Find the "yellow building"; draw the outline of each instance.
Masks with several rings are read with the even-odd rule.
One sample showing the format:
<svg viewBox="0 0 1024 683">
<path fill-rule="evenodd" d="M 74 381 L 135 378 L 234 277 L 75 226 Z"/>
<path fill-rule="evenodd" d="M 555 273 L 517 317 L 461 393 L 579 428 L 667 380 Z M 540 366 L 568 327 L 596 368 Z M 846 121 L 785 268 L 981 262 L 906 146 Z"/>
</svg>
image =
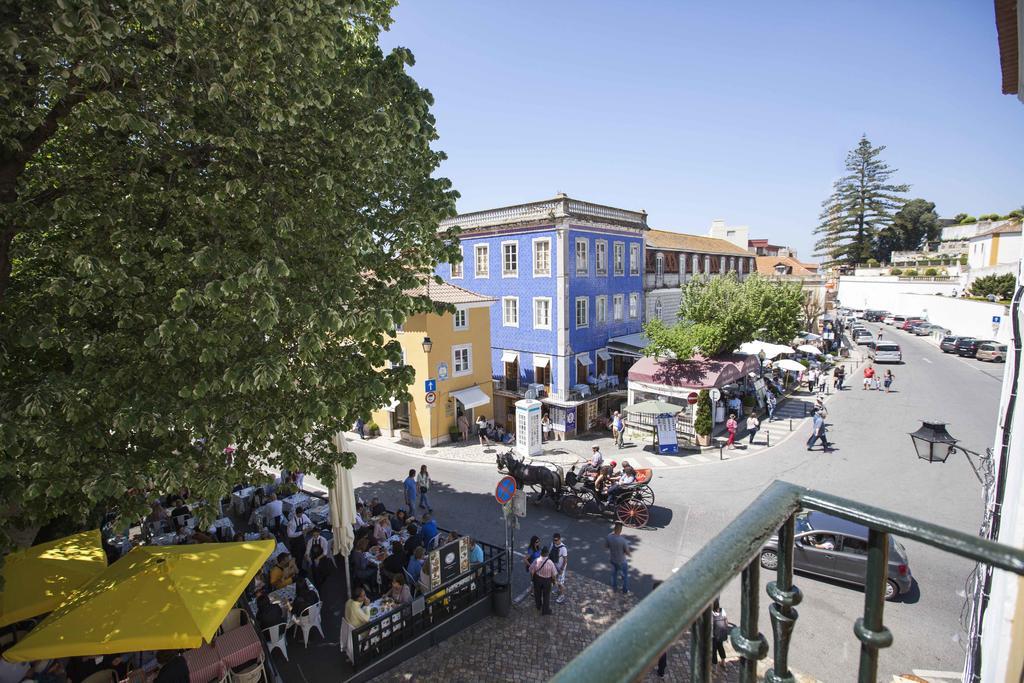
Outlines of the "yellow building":
<svg viewBox="0 0 1024 683">
<path fill-rule="evenodd" d="M 450 440 L 450 428 L 457 427 L 459 416 L 465 414 L 471 428 L 479 415 L 491 418 L 492 394 L 490 308 L 494 300 L 448 283 L 431 283 L 408 293 L 417 296 L 426 296 L 435 301 L 456 306 L 456 313 L 423 313 L 410 317 L 396 335 L 402 347 L 404 362 L 415 369 L 415 383 L 408 388 L 413 401 L 393 404 L 373 413 L 372 418 L 385 436 L 400 436 L 403 440 L 419 445 L 432 446 Z M 435 380 L 434 403 L 428 403 L 427 380 Z"/>
</svg>

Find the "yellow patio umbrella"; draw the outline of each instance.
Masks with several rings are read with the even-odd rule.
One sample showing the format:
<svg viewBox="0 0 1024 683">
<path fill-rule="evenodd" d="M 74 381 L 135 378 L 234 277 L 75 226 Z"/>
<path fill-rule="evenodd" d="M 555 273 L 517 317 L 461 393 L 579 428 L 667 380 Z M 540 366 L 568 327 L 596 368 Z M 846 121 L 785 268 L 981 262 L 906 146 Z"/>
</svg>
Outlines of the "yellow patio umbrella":
<svg viewBox="0 0 1024 683">
<path fill-rule="evenodd" d="M 12 552 L 6 556 L 1 573 L 4 581 L 0 596 L 0 628 L 54 610 L 74 592 L 106 569 L 107 563 L 99 530 L 93 530 Z"/>
<path fill-rule="evenodd" d="M 134 549 L 85 586 L 54 611 L 26 637 L 2 655 L 11 662 L 75 656 L 89 656 L 148 650 L 181 649 L 195 648 L 210 641 L 246 585 L 261 568 L 276 546 L 273 541 L 198 544 L 181 546 L 142 546 Z"/>
</svg>

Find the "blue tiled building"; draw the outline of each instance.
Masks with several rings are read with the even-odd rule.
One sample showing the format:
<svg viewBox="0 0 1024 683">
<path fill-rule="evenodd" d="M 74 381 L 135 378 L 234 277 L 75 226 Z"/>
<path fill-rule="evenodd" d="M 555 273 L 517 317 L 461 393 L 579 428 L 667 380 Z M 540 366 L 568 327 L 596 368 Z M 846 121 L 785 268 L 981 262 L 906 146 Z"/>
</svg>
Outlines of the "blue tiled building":
<svg viewBox="0 0 1024 683">
<path fill-rule="evenodd" d="M 496 299 L 491 315 L 492 365 L 495 383 L 494 419 L 510 427 L 515 402 L 528 394 L 541 399 L 557 433 L 569 435 L 604 424 L 604 419 L 625 401 L 625 375 L 633 359 L 608 352 L 608 338 L 641 332 L 643 312 L 644 235 L 647 228 L 647 214 L 586 202 L 559 195 L 555 199 L 460 215 L 444 222 L 441 227 L 460 226 L 463 264 L 441 264 L 437 273 L 448 281 Z"/>
</svg>

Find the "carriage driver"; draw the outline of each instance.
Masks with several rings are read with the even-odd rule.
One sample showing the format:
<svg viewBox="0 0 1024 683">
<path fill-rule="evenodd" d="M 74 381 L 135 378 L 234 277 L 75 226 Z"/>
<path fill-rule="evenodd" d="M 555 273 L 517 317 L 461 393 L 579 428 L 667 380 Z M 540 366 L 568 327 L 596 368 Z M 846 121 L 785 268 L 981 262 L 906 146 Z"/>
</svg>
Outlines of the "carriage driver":
<svg viewBox="0 0 1024 683">
<path fill-rule="evenodd" d="M 636 471 L 627 461 L 623 461 L 622 466 L 622 473 L 612 478 L 614 482 L 609 489 L 606 498 L 607 501 L 614 501 L 616 496 L 622 489 L 625 486 L 636 482 Z"/>
<path fill-rule="evenodd" d="M 581 476 L 591 472 L 596 474 L 599 473 L 604 460 L 604 457 L 598 446 L 592 446 L 592 458 L 581 469 Z"/>
</svg>

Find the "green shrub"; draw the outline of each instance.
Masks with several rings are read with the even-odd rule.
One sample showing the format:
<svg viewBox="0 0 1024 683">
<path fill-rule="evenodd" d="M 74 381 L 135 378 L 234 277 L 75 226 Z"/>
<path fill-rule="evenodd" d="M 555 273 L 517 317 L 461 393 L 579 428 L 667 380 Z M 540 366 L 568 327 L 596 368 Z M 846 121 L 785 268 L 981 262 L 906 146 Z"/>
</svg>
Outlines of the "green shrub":
<svg viewBox="0 0 1024 683">
<path fill-rule="evenodd" d="M 904 275 L 906 277 L 917 277 L 919 273 L 916 269 L 910 269 L 906 271 L 905 270 Z"/>
<path fill-rule="evenodd" d="M 458 441 L 461 437 L 461 433 L 457 425 L 450 425 L 448 430 L 451 441 Z"/>
<path fill-rule="evenodd" d="M 934 277 L 938 275 L 938 272 L 936 268 L 928 268 L 924 271 L 924 275 L 930 277 Z"/>
<path fill-rule="evenodd" d="M 978 220 L 999 220 L 1001 216 L 997 213 L 990 213 L 988 214 L 984 214 L 979 216 Z"/>
<path fill-rule="evenodd" d="M 807 359 L 800 359 L 798 362 L 804 366 L 805 368 L 809 367 L 810 363 Z"/>
<path fill-rule="evenodd" d="M 968 215 L 963 218 L 959 221 L 959 224 L 963 225 L 977 222 L 977 218 Z"/>
<path fill-rule="evenodd" d="M 379 426 L 375 422 L 371 421 L 366 424 L 366 429 L 370 435 L 374 435 L 379 433 Z"/>
<path fill-rule="evenodd" d="M 971 295 L 978 297 L 987 297 L 990 293 L 1001 299 L 1008 299 L 1012 296 L 1016 283 L 1016 277 L 1012 274 L 1007 273 L 1000 275 L 990 275 L 978 278 L 971 284 L 970 291 Z"/>
<path fill-rule="evenodd" d="M 869 258 L 867 262 L 868 267 L 875 268 L 879 267 L 879 261 L 873 258 Z"/>
<path fill-rule="evenodd" d="M 694 421 L 694 429 L 696 433 L 701 436 L 709 436 L 712 432 L 712 404 L 708 390 L 701 390 L 699 396 L 697 406 L 697 410 Z"/>
<path fill-rule="evenodd" d="M 742 398 L 742 405 L 746 408 L 750 408 L 754 406 L 756 402 L 755 396 L 748 394 Z"/>
<path fill-rule="evenodd" d="M 900 276 L 903 272 L 904 271 L 900 268 L 896 267 L 891 269 L 890 274 L 894 276 Z"/>
</svg>

